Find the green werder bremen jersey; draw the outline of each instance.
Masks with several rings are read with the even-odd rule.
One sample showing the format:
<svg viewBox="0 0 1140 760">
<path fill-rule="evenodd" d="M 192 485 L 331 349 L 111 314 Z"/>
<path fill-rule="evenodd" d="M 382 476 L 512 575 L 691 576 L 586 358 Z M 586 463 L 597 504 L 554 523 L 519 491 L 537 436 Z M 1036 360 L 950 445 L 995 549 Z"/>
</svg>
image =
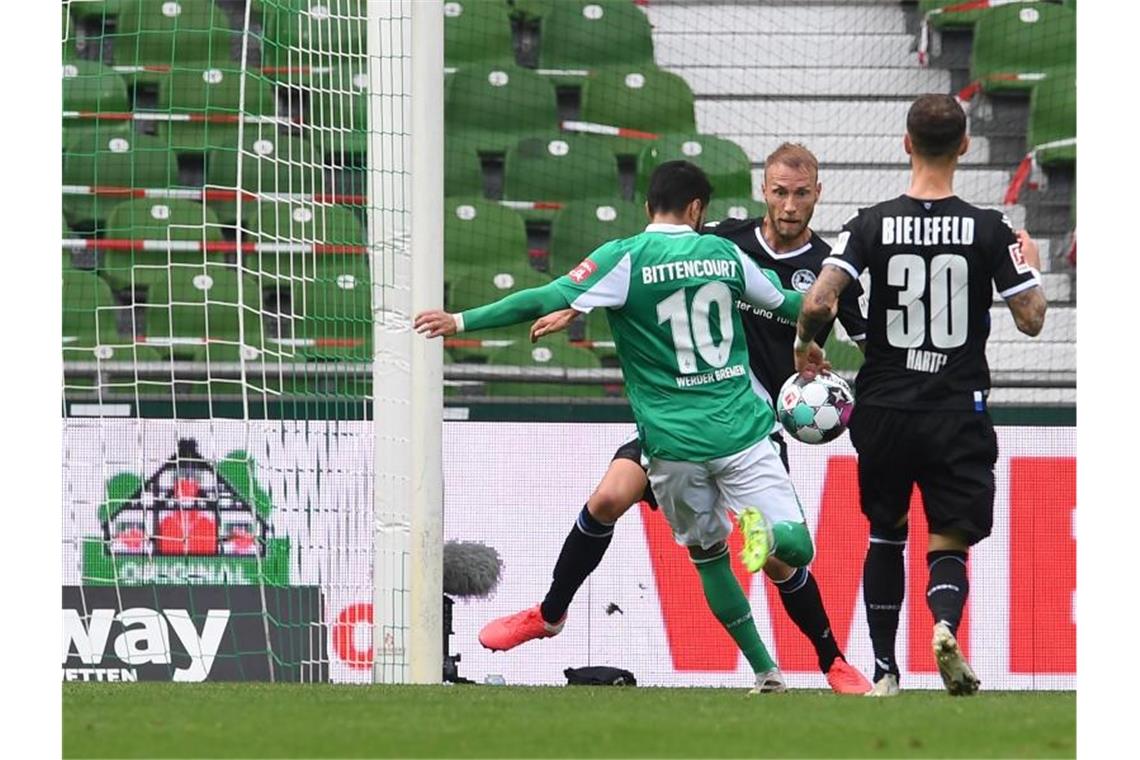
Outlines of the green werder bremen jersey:
<svg viewBox="0 0 1140 760">
<path fill-rule="evenodd" d="M 798 315 L 802 299 L 798 293 L 777 288 L 748 256 L 729 240 L 711 235 L 701 236 L 685 225 L 650 224 L 642 234 L 602 245 L 565 276 L 534 292 L 553 289 L 562 296 L 549 306 L 566 304 L 581 312 L 605 307 L 642 444 L 648 456 L 681 461 L 705 461 L 740 452 L 770 434 L 774 425 L 774 411 L 753 392 L 742 320 L 735 305 L 738 299 L 794 320 Z M 466 329 L 490 327 L 506 318 L 507 304 L 521 292 L 489 306 L 464 312 L 459 323 Z M 525 316 L 517 310 L 510 318 Z"/>
</svg>

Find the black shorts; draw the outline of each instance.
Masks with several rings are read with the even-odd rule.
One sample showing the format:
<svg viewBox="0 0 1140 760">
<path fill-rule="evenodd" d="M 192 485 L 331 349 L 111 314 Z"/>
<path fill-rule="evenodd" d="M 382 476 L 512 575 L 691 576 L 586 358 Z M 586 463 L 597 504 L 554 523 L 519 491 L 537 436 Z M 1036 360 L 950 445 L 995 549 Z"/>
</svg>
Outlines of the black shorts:
<svg viewBox="0 0 1140 760">
<path fill-rule="evenodd" d="M 898 523 L 908 512 L 913 485 L 917 483 L 922 495 L 929 529 L 932 533 L 961 533 L 971 545 L 991 534 L 995 490 L 994 467 L 997 457 L 996 435 L 989 414 L 970 411 L 905 411 L 857 404 L 850 423 L 851 440 L 858 454 L 858 473 L 862 511 L 873 526 L 889 527 Z"/>
<path fill-rule="evenodd" d="M 635 462 L 644 468 L 642 461 L 642 448 L 638 439 L 634 438 L 620 446 L 615 453 L 611 460 L 625 459 Z M 770 438 L 779 450 L 779 455 L 786 471 L 790 472 L 786 444 L 780 433 L 776 432 Z M 658 509 L 658 504 L 650 486 L 647 485 L 642 497 L 653 509 Z"/>
<path fill-rule="evenodd" d="M 632 461 L 645 469 L 642 459 L 643 452 L 638 437 L 632 439 L 622 444 L 617 450 L 611 460 L 624 459 Z M 658 504 L 656 498 L 650 486 L 647 484 L 642 496 L 642 500 L 647 502 L 652 509 L 658 509 Z"/>
</svg>

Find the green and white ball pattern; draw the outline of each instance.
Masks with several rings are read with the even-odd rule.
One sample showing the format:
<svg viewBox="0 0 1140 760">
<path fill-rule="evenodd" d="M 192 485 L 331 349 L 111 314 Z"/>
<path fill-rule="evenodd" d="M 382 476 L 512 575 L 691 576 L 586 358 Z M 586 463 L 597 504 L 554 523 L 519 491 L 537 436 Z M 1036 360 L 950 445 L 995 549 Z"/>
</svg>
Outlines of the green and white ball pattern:
<svg viewBox="0 0 1140 760">
<path fill-rule="evenodd" d="M 854 397 L 848 384 L 839 376 L 830 374 L 820 375 L 808 382 L 798 374 L 789 378 L 782 387 L 777 402 L 777 412 L 779 420 L 787 432 L 799 441 L 811 444 L 825 443 L 838 437 L 845 431 L 854 407 Z"/>
</svg>

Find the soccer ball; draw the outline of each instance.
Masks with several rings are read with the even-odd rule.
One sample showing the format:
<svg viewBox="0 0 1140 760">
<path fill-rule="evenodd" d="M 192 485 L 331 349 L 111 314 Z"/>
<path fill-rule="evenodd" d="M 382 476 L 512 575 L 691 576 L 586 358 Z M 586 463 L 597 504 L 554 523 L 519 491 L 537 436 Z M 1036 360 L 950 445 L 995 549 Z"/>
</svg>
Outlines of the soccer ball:
<svg viewBox="0 0 1140 760">
<path fill-rule="evenodd" d="M 787 380 L 781 388 L 777 404 L 777 413 L 780 421 L 787 432 L 799 441 L 810 444 L 826 443 L 838 437 L 845 431 L 854 407 L 854 397 L 848 384 L 839 376 L 832 374 L 820 374 L 810 381 L 796 374 Z"/>
</svg>

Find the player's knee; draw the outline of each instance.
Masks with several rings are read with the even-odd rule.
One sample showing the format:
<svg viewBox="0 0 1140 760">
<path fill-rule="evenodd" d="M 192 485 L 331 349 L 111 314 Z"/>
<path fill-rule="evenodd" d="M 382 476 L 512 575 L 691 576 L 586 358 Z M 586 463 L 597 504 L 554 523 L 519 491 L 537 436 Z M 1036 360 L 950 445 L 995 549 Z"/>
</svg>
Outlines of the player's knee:
<svg viewBox="0 0 1140 760">
<path fill-rule="evenodd" d="M 968 552 L 970 547 L 970 542 L 964 533 L 953 530 L 949 530 L 939 533 L 930 533 L 928 540 L 928 551 L 953 551 Z"/>
<path fill-rule="evenodd" d="M 870 529 L 870 543 L 875 544 L 905 546 L 907 539 L 909 526 L 905 515 L 900 522 L 893 524 L 886 522 L 872 522 Z"/>
<path fill-rule="evenodd" d="M 769 557 L 763 568 L 763 572 L 773 581 L 778 583 L 786 580 L 792 576 L 795 572 L 794 568 L 773 555 Z"/>
<path fill-rule="evenodd" d="M 780 552 L 780 557 L 786 564 L 792 568 L 804 567 L 810 564 L 814 557 L 814 546 L 809 536 L 799 537 L 794 541 L 789 543 L 784 550 Z"/>
<path fill-rule="evenodd" d="M 814 557 L 814 546 L 809 531 L 804 523 L 781 522 L 774 526 L 776 545 L 773 556 L 792 568 L 804 567 L 810 563 Z"/>
<path fill-rule="evenodd" d="M 636 500 L 631 500 L 629 496 L 618 491 L 606 488 L 598 488 L 590 498 L 587 504 L 587 508 L 591 516 L 600 522 L 610 524 L 614 523 L 626 513 Z"/>
<path fill-rule="evenodd" d="M 722 541 L 706 549 L 699 546 L 689 546 L 688 549 L 691 559 L 695 562 L 700 562 L 714 559 L 719 557 L 727 552 L 727 545 Z"/>
</svg>

